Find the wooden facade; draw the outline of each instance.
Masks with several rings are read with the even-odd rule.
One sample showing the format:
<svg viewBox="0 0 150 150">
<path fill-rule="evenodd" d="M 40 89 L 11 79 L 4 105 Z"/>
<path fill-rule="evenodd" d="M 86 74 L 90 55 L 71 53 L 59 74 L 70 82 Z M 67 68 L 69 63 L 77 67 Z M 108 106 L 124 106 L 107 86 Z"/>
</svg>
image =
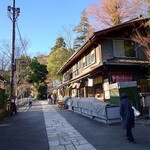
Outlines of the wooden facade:
<svg viewBox="0 0 150 150">
<path fill-rule="evenodd" d="M 131 39 L 132 32 L 135 27 L 142 23 L 146 19 L 136 19 L 107 29 L 96 32 L 92 35 L 89 39 L 78 51 L 73 54 L 70 58 L 62 67 L 59 71 L 63 76 L 63 82 L 60 88 L 64 96 L 77 97 L 95 97 L 103 101 L 104 101 L 110 98 L 106 96 L 107 88 L 107 84 L 110 84 L 118 82 L 137 81 L 137 83 L 141 88 L 141 92 L 149 92 L 150 90 L 149 84 L 147 78 L 148 72 L 147 65 L 150 63 L 144 52 L 141 46 L 140 46 Z"/>
</svg>

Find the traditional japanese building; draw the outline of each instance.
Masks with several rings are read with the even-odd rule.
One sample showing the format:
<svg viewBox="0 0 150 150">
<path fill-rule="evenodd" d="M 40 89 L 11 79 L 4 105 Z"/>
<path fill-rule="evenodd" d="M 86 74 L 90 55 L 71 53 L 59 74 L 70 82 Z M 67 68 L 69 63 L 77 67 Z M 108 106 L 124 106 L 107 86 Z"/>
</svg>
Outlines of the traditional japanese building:
<svg viewBox="0 0 150 150">
<path fill-rule="evenodd" d="M 148 74 L 148 67 L 149 61 L 143 50 L 142 46 L 132 40 L 133 30 L 148 19 L 143 19 L 139 18 L 141 19 L 136 19 L 114 26 L 110 28 L 99 31 L 94 33 L 84 45 L 68 59 L 68 61 L 63 65 L 59 71 L 63 76 L 63 81 L 60 87 L 61 91 L 62 91 L 63 95 L 73 97 L 95 97 L 103 101 L 110 99 L 110 92 L 109 85 L 114 83 L 123 82 L 127 82 L 136 81 L 137 86 L 140 87 L 141 92 L 149 92 L 150 88 L 149 83 L 147 78 Z"/>
</svg>

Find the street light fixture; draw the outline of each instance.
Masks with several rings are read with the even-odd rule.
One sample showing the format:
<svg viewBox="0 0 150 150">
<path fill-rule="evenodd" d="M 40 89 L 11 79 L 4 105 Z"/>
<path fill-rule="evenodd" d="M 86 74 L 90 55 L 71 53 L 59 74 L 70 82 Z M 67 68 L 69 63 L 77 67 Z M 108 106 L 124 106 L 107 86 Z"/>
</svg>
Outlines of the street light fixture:
<svg viewBox="0 0 150 150">
<path fill-rule="evenodd" d="M 16 20 L 19 15 L 20 11 L 20 8 L 15 8 L 15 0 L 13 0 L 12 3 L 12 7 L 10 6 L 7 7 L 8 15 L 9 17 L 12 21 L 12 44 L 11 59 L 11 67 L 10 82 L 10 93 L 9 108 L 9 115 L 11 115 L 12 111 L 13 108 L 11 108 L 16 106 L 15 103 L 14 87 L 14 79 L 15 63 L 15 26 Z M 12 100 L 14 100 L 13 102 L 13 106 L 12 104 Z"/>
</svg>

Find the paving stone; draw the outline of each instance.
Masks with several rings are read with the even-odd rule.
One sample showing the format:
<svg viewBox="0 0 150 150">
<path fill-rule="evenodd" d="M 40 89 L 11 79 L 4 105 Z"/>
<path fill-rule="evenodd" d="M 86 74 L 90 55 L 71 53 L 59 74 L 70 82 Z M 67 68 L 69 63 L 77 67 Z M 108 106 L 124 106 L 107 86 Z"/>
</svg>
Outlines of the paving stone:
<svg viewBox="0 0 150 150">
<path fill-rule="evenodd" d="M 40 102 L 42 103 L 44 117 L 46 128 L 49 144 L 50 150 L 96 150 L 83 136 L 68 123 L 51 105 L 44 105 L 44 101 Z"/>
<path fill-rule="evenodd" d="M 63 145 L 69 145 L 73 143 L 70 141 L 60 141 L 60 144 Z"/>
<path fill-rule="evenodd" d="M 65 146 L 66 150 L 76 150 L 75 146 L 73 145 L 67 145 Z"/>
<path fill-rule="evenodd" d="M 79 140 L 79 142 L 78 140 L 79 144 L 83 145 L 81 144 L 88 144 L 88 141 L 83 139 L 84 140 Z"/>
<path fill-rule="evenodd" d="M 58 133 L 58 135 L 57 133 L 58 137 L 62 137 L 67 138 L 68 136 L 68 134 L 66 133 Z"/>
<path fill-rule="evenodd" d="M 50 141 L 53 141 L 60 140 L 58 141 L 63 140 L 65 139 L 62 137 L 48 137 L 49 142 Z"/>
<path fill-rule="evenodd" d="M 95 150 L 95 148 L 90 144 L 85 144 L 83 145 L 77 145 L 75 146 L 77 150 L 91 150 L 91 149 Z"/>
<path fill-rule="evenodd" d="M 78 141 L 72 141 L 72 142 L 75 146 L 80 145 Z"/>
<path fill-rule="evenodd" d="M 63 146 L 59 146 L 61 145 L 57 146 L 50 146 L 50 150 L 65 150 L 67 149 Z"/>
<path fill-rule="evenodd" d="M 49 145 L 52 146 L 50 145 L 56 146 L 60 145 L 60 142 L 57 140 L 53 141 L 49 141 Z"/>
<path fill-rule="evenodd" d="M 75 136 L 75 139 L 79 141 L 79 140 L 83 140 L 84 138 L 81 136 Z"/>
</svg>

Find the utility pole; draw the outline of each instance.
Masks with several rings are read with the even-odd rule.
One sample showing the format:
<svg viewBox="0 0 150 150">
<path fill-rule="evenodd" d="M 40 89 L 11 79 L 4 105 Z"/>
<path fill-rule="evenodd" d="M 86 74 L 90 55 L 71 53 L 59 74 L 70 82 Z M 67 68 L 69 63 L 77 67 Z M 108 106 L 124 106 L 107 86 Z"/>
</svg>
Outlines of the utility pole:
<svg viewBox="0 0 150 150">
<path fill-rule="evenodd" d="M 12 0 L 12 7 L 10 6 L 9 5 L 7 9 L 8 11 L 8 15 L 9 17 L 12 21 L 12 44 L 11 59 L 11 66 L 10 81 L 10 92 L 9 107 L 9 115 L 11 115 L 12 111 L 12 100 L 14 100 L 14 105 L 13 107 L 17 106 L 15 104 L 14 86 L 14 79 L 15 63 L 15 28 L 16 20 L 19 15 L 20 11 L 20 8 L 15 8 L 15 0 Z"/>
</svg>

